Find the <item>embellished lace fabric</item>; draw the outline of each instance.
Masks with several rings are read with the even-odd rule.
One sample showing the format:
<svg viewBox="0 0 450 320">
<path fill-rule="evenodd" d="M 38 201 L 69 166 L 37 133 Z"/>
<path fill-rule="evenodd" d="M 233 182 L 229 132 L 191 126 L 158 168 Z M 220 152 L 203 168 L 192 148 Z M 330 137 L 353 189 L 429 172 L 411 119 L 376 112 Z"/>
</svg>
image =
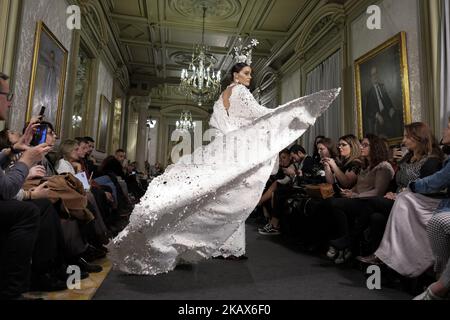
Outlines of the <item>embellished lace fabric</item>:
<svg viewBox="0 0 450 320">
<path fill-rule="evenodd" d="M 265 184 L 277 163 L 278 153 L 298 139 L 328 107 L 339 94 L 340 89 L 324 91 L 305 97 L 297 99 L 275 109 L 268 109 L 259 105 L 247 88 L 242 85 L 238 85 L 233 88 L 230 98 L 230 106 L 227 113 L 221 97 L 215 104 L 210 126 L 216 129 L 212 141 L 206 146 L 199 148 L 191 155 L 184 156 L 176 164 L 169 166 L 164 174 L 154 179 L 149 186 L 145 195 L 132 213 L 129 224 L 109 245 L 109 256 L 115 268 L 131 274 L 155 275 L 173 270 L 180 263 L 193 263 L 219 255 L 227 256 L 232 255 L 239 256 L 245 253 L 245 221 L 254 209 L 262 194 Z"/>
</svg>

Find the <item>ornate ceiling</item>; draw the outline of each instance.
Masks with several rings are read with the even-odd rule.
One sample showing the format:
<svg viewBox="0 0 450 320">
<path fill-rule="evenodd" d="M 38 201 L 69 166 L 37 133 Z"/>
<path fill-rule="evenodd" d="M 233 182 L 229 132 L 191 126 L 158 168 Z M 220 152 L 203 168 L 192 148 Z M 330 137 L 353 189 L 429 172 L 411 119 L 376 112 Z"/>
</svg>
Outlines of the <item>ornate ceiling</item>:
<svg viewBox="0 0 450 320">
<path fill-rule="evenodd" d="M 190 61 L 194 45 L 201 42 L 202 18 L 202 6 L 207 6 L 205 41 L 217 61 L 215 68 L 227 73 L 232 63 L 230 53 L 240 35 L 243 39 L 256 38 L 261 42 L 254 54 L 253 67 L 264 65 L 264 60 L 281 47 L 292 32 L 297 29 L 301 22 L 311 10 L 322 1 L 318 0 L 125 0 L 108 0 L 104 8 L 123 58 L 133 81 L 147 81 L 150 86 L 163 83 L 178 83 L 181 70 Z"/>
</svg>

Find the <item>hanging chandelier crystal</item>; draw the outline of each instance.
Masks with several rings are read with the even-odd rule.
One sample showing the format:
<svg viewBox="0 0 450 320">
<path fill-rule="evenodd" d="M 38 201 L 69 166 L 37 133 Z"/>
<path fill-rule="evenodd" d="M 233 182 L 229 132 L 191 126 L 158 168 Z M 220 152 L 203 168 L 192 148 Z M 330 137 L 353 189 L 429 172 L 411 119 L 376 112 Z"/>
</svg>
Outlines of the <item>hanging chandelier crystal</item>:
<svg viewBox="0 0 450 320">
<path fill-rule="evenodd" d="M 176 122 L 176 129 L 179 130 L 190 130 L 194 129 L 196 125 L 192 118 L 192 115 L 190 111 L 183 111 L 180 116 L 180 120 Z"/>
<path fill-rule="evenodd" d="M 216 60 L 212 55 L 207 52 L 207 48 L 204 43 L 206 8 L 204 5 L 203 10 L 203 20 L 202 43 L 201 45 L 197 45 L 192 55 L 192 60 L 188 69 L 183 69 L 181 73 L 181 80 L 180 89 L 182 93 L 194 101 L 200 106 L 209 101 L 214 100 L 220 91 L 221 87 L 221 75 L 220 71 L 215 72 L 214 67 Z"/>
</svg>

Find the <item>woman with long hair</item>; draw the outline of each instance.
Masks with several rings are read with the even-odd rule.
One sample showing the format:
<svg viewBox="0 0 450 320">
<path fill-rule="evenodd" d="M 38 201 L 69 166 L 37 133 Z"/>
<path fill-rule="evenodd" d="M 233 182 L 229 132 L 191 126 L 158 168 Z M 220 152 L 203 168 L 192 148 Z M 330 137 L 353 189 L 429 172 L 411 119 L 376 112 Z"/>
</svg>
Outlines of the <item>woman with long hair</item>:
<svg viewBox="0 0 450 320">
<path fill-rule="evenodd" d="M 388 161 L 389 158 L 388 149 L 384 141 L 375 135 L 367 134 L 361 144 L 361 148 L 362 170 L 358 176 L 356 185 L 351 189 L 341 189 L 340 194 L 342 198 L 335 198 L 328 200 L 330 211 L 332 212 L 334 223 L 334 233 L 337 237 L 330 243 L 331 245 L 326 255 L 337 264 L 341 264 L 351 257 L 354 250 L 352 247 L 355 242 L 352 231 L 356 215 L 364 209 L 356 199 L 384 195 L 388 190 L 389 185 L 394 175 L 394 171 L 391 165 Z"/>
<path fill-rule="evenodd" d="M 422 224 L 432 216 L 423 215 L 420 219 L 417 218 L 423 208 L 429 206 L 434 206 L 439 200 L 412 194 L 408 190 L 408 186 L 418 180 L 434 175 L 442 167 L 443 153 L 434 146 L 438 144 L 429 127 L 423 123 L 414 123 L 405 126 L 403 143 L 409 151 L 399 163 L 399 170 L 396 175 L 397 188 L 396 192 L 387 193 L 384 198 L 371 198 L 363 201 L 366 208 L 360 219 L 361 230 L 370 225 L 369 234 L 370 249 L 375 250 L 375 254 L 356 258 L 364 263 L 377 264 L 388 263 L 394 270 L 404 275 L 419 275 L 423 267 L 423 263 L 413 267 L 407 264 L 411 261 L 422 259 L 418 256 L 412 257 L 409 248 L 410 239 L 403 239 L 405 228 L 410 228 L 409 232 L 417 230 L 419 235 L 423 229 Z M 399 252 L 408 249 L 410 252 Z M 426 257 L 427 250 L 423 250 Z"/>
</svg>

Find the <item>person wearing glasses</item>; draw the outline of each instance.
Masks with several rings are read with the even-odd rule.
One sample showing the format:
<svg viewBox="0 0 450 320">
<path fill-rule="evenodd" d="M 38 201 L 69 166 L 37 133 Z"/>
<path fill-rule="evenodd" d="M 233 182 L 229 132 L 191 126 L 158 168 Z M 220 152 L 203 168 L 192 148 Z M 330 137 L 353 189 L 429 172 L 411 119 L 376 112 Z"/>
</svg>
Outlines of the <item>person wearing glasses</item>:
<svg viewBox="0 0 450 320">
<path fill-rule="evenodd" d="M 394 175 L 394 171 L 391 165 L 388 161 L 389 157 L 389 151 L 384 141 L 377 136 L 368 133 L 361 143 L 361 149 L 362 169 L 358 176 L 356 185 L 351 189 L 340 189 L 341 198 L 333 198 L 326 201 L 329 207 L 328 212 L 332 212 L 332 219 L 334 223 L 333 230 L 338 237 L 330 242 L 331 245 L 328 251 L 327 256 L 337 264 L 341 264 L 348 260 L 355 251 L 355 246 L 357 242 L 354 236 L 352 227 L 358 213 L 364 209 L 356 199 L 384 195 L 388 190 L 391 181 Z"/>
<path fill-rule="evenodd" d="M 358 175 L 361 169 L 362 163 L 360 159 L 361 153 L 359 142 L 357 138 L 353 135 L 347 135 L 340 138 L 338 146 L 339 158 L 336 162 L 333 158 L 326 158 L 322 159 L 322 163 L 324 166 L 327 183 L 334 184 L 339 188 L 350 189 L 356 184 Z"/>
<path fill-rule="evenodd" d="M 0 169 L 0 205 L 1 209 L 0 220 L 0 299 L 24 299 L 23 294 L 29 290 L 30 284 L 30 274 L 33 265 L 35 282 L 41 289 L 67 288 L 65 283 L 54 281 L 43 273 L 47 271 L 43 266 L 48 263 L 49 253 L 51 254 L 49 247 L 56 230 L 51 227 L 51 221 L 58 218 L 49 201 L 43 201 L 35 200 L 32 193 L 28 193 L 22 201 L 15 199 L 29 174 L 30 168 L 42 160 L 49 147 L 45 144 L 34 147 L 28 146 L 33 134 L 34 122 L 32 121 L 23 135 L 13 147 L 0 151 L 0 167 L 10 162 L 12 151 L 24 152 L 21 157 L 7 172 Z M 12 105 L 13 95 L 7 82 L 9 77 L 0 72 L 0 120 L 7 120 L 8 112 Z M 43 272 L 37 276 L 38 269 Z M 44 279 L 48 280 L 44 284 Z"/>
</svg>

